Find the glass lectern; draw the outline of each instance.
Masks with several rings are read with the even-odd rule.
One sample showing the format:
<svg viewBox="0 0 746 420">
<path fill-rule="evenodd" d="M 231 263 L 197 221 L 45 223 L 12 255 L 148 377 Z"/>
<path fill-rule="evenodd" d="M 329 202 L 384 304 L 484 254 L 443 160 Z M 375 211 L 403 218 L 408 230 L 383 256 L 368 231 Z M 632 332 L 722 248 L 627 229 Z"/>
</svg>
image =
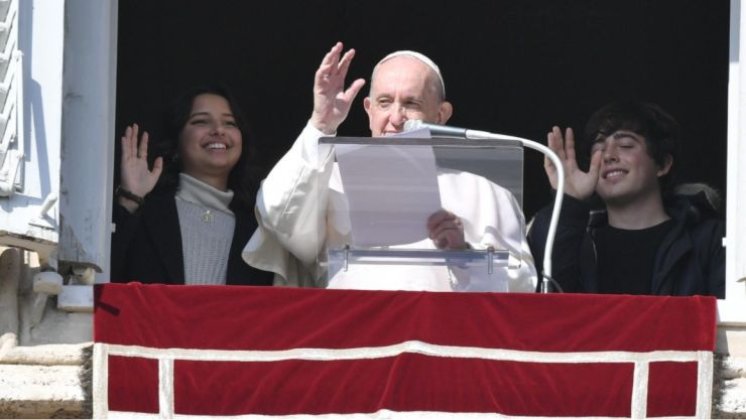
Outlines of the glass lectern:
<svg viewBox="0 0 746 420">
<path fill-rule="evenodd" d="M 521 210 L 523 187 L 523 146 L 517 141 L 411 138 L 397 137 L 373 138 L 321 138 L 319 145 L 332 145 L 334 164 L 327 177 L 320 177 L 318 182 L 328 183 L 328 189 L 320 185 L 316 189 L 326 195 L 317 197 L 320 217 L 325 218 L 324 229 L 319 229 L 319 243 L 326 247 L 319 252 L 319 263 L 326 271 L 326 287 L 338 288 L 464 291 L 507 291 L 512 271 L 530 262 L 523 261 L 521 245 L 525 234 Z M 432 238 L 434 225 L 443 236 L 459 238 L 459 230 L 463 232 L 463 247 L 439 247 Z M 443 214 L 456 216 L 456 222 L 436 223 Z"/>
</svg>

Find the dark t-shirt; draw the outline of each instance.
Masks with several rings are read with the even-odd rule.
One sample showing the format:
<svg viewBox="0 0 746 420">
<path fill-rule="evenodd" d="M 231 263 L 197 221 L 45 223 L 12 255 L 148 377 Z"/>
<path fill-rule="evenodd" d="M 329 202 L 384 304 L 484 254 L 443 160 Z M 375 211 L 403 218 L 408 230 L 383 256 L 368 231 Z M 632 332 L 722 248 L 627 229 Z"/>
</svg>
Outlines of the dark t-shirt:
<svg viewBox="0 0 746 420">
<path fill-rule="evenodd" d="M 638 230 L 629 230 L 619 229 L 608 226 L 598 229 L 596 233 L 596 244 L 598 275 L 598 293 L 629 294 L 651 294 L 651 286 L 654 266 L 657 252 L 664 238 L 674 225 L 674 220 L 669 220 L 649 228 Z"/>
</svg>

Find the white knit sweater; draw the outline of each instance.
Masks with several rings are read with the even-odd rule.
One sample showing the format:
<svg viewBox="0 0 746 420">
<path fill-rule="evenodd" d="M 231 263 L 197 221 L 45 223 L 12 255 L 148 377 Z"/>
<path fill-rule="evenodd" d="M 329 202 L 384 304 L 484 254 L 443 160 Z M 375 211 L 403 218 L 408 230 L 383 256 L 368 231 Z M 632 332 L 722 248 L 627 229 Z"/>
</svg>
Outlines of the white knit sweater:
<svg viewBox="0 0 746 420">
<path fill-rule="evenodd" d="M 189 285 L 204 284 L 219 285 L 226 284 L 226 276 L 228 259 L 235 225 L 235 218 L 228 206 L 234 196 L 232 191 L 221 191 L 188 175 L 181 173 L 180 180 L 176 195 L 176 202 L 182 239 L 185 280 L 185 284 Z"/>
</svg>

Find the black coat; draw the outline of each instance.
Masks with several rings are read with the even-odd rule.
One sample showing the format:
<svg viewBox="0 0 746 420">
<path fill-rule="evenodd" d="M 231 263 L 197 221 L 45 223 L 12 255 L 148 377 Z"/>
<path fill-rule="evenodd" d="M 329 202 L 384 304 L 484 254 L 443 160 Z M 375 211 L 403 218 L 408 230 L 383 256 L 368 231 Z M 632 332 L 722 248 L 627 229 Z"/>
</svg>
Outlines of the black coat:
<svg viewBox="0 0 746 420">
<path fill-rule="evenodd" d="M 722 244 L 725 223 L 715 216 L 703 192 L 692 196 L 677 196 L 675 202 L 665 209 L 675 224 L 663 240 L 655 258 L 651 294 L 660 295 L 708 295 L 725 298 L 725 250 Z M 597 293 L 597 264 L 594 239 L 596 230 L 608 223 L 605 211 L 591 212 L 588 204 L 566 195 L 563 199 L 563 204 L 553 249 L 552 266 L 552 276 L 566 292 L 580 292 Z M 529 229 L 528 241 L 538 266 L 543 262 L 547 233 L 552 209 L 550 205 L 537 213 Z"/>
<path fill-rule="evenodd" d="M 150 194 L 144 204 L 132 215 L 120 205 L 115 205 L 113 218 L 117 228 L 112 236 L 111 281 L 121 283 L 135 281 L 147 283 L 184 284 L 184 269 L 181 233 L 175 199 L 173 195 L 164 195 Z M 272 285 L 273 273 L 255 269 L 244 262 L 241 256 L 243 248 L 257 227 L 252 209 L 244 209 L 235 200 L 229 205 L 235 216 L 235 228 L 229 256 L 226 277 L 227 285 Z"/>
</svg>

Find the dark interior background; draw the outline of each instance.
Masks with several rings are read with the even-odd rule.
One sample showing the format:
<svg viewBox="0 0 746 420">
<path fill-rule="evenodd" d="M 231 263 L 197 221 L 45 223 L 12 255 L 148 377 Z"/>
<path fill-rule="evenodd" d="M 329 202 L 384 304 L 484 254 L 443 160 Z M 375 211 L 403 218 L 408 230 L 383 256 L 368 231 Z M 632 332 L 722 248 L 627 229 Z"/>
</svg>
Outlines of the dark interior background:
<svg viewBox="0 0 746 420">
<path fill-rule="evenodd" d="M 127 0 L 119 2 L 117 129 L 120 134 L 128 123 L 139 122 L 157 138 L 162 110 L 184 88 L 211 80 L 225 83 L 235 91 L 257 134 L 253 139 L 265 174 L 289 147 L 311 114 L 313 74 L 324 53 L 339 39 L 358 51 L 347 78 L 368 77 L 373 65 L 386 54 L 397 49 L 415 49 L 428 55 L 441 66 L 449 98 L 456 110 L 449 124 L 525 137 L 545 142 L 547 132 L 554 124 L 581 129 L 591 112 L 614 99 L 633 98 L 656 102 L 673 114 L 683 126 L 685 155 L 682 164 L 683 181 L 704 181 L 725 192 L 729 10 L 728 0 L 524 0 L 446 1 L 442 0 L 376 1 L 316 0 L 251 2 L 236 0 Z M 524 173 L 524 210 L 528 219 L 549 200 L 549 188 L 543 169 L 543 156 L 527 149 Z M 369 136 L 360 94 L 339 135 Z"/>
</svg>

